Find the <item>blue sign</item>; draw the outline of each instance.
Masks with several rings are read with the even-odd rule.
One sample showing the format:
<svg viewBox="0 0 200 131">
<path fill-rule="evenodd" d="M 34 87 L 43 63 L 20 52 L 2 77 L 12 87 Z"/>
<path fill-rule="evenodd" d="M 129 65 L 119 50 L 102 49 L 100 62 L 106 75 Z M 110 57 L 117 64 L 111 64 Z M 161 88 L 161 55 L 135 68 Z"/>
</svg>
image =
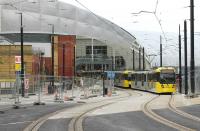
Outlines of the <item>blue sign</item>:
<svg viewBox="0 0 200 131">
<path fill-rule="evenodd" d="M 112 71 L 108 71 L 107 74 L 107 78 L 114 79 L 115 75 L 116 74 Z"/>
</svg>

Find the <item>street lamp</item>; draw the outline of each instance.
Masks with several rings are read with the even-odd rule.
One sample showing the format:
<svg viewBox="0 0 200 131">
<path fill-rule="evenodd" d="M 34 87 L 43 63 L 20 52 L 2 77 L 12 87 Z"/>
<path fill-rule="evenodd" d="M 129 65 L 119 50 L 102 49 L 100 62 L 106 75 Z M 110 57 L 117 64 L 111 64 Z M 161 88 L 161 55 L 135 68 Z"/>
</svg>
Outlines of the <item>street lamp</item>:
<svg viewBox="0 0 200 131">
<path fill-rule="evenodd" d="M 20 36 L 21 40 L 21 74 L 20 72 L 21 76 L 21 80 L 22 92 L 22 96 L 23 98 L 25 94 L 24 93 L 24 58 L 23 43 L 23 16 L 22 12 L 16 14 L 20 14 L 20 34 L 21 38 Z"/>
<path fill-rule="evenodd" d="M 132 62 L 133 70 L 135 70 L 135 51 L 133 47 L 130 47 L 130 50 L 131 48 L 133 55 L 132 53 L 133 57 Z"/>
<path fill-rule="evenodd" d="M 54 86 L 54 24 L 47 24 L 51 26 L 52 26 L 52 30 L 51 41 L 52 46 L 51 49 L 52 63 L 52 70 L 51 68 L 52 71 L 52 75 L 51 73 L 52 77 L 52 83 L 51 84 L 53 88 Z"/>
</svg>

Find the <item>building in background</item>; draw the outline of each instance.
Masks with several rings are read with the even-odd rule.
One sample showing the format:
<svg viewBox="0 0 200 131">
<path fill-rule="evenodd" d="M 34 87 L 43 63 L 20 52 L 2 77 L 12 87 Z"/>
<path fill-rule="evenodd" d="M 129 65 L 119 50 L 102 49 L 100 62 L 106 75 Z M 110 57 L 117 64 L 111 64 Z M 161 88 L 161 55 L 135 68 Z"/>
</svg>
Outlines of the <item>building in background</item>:
<svg viewBox="0 0 200 131">
<path fill-rule="evenodd" d="M 8 40 L 13 42 L 14 45 L 19 45 L 21 40 L 20 37 L 20 24 L 22 22 L 24 31 L 24 45 L 31 45 L 33 50 L 40 56 L 32 59 L 32 62 L 39 61 L 40 66 L 43 66 L 39 68 L 36 63 L 32 65 L 32 74 L 40 73 L 41 74 L 51 75 L 52 73 L 51 63 L 52 59 L 51 52 L 51 38 L 54 37 L 54 75 L 59 76 L 75 76 L 74 72 L 82 70 L 86 71 L 95 70 L 116 70 L 133 69 L 133 56 L 131 48 L 134 48 L 135 52 L 135 66 L 138 70 L 139 62 L 139 50 L 140 46 L 135 37 L 125 30 L 113 23 L 103 18 L 93 14 L 87 11 L 63 2 L 44 0 L 25 1 L 17 0 L 0 0 L 0 35 Z M 150 64 L 145 56 L 145 64 L 146 69 L 150 68 Z M 20 17 L 21 16 L 15 12 L 22 13 L 22 21 Z M 25 63 L 29 62 L 25 57 Z M 142 56 L 141 59 L 141 66 L 142 64 Z"/>
</svg>

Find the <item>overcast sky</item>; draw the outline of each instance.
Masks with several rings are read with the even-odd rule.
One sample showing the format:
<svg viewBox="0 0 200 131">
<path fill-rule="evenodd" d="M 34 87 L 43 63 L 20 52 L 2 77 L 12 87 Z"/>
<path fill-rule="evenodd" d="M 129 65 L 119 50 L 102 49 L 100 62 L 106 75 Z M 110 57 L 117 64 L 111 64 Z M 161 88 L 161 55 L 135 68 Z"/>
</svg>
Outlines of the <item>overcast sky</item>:
<svg viewBox="0 0 200 131">
<path fill-rule="evenodd" d="M 143 10 L 145 11 L 149 11 L 153 12 L 155 9 L 157 0 L 77 0 L 81 3 L 88 8 L 93 12 L 98 15 L 103 17 L 113 22 L 122 27 L 134 35 L 139 41 L 142 46 L 144 46 L 148 53 L 149 54 L 155 53 L 159 54 L 159 35 L 163 35 L 160 27 L 156 18 L 153 14 L 148 14 L 144 13 L 136 16 L 131 13 L 136 13 Z M 185 19 L 188 20 L 188 41 L 189 39 L 189 29 L 190 31 L 189 22 L 189 17 L 190 11 L 189 7 L 190 3 L 190 0 L 158 0 L 157 10 L 156 11 L 156 15 L 161 22 L 162 28 L 165 33 L 166 37 L 169 41 L 167 42 L 163 40 L 164 47 L 163 45 L 164 50 L 163 59 L 167 60 L 163 61 L 164 65 L 178 65 L 178 50 L 177 46 L 178 42 L 177 36 L 178 30 L 178 25 L 181 24 L 181 32 L 183 36 L 183 22 Z M 194 0 L 195 8 L 195 32 L 200 32 L 200 16 L 200 0 Z M 198 53 L 200 50 L 200 44 L 196 44 L 200 42 L 200 35 L 195 35 L 195 49 L 196 59 L 200 59 Z M 85 8 L 76 2 L 76 0 L 59 0 L 79 7 L 85 9 Z M 156 57 L 154 63 L 158 65 L 159 61 L 159 57 Z M 200 61 L 197 61 L 196 64 L 200 65 Z M 190 58 L 190 54 L 188 54 L 188 58 Z M 190 49 L 188 45 L 188 52 Z"/>
<path fill-rule="evenodd" d="M 161 30 L 159 25 L 158 22 L 153 14 L 146 14 L 144 13 L 137 16 L 136 16 L 131 13 L 142 11 L 140 10 L 150 11 L 154 11 L 156 6 L 156 1 L 158 0 L 77 0 L 87 7 L 92 11 L 98 15 L 103 16 L 103 17 L 112 21 L 122 27 L 131 32 L 134 31 L 153 31 L 160 32 Z M 159 0 L 158 3 L 157 12 L 156 14 L 161 21 L 162 26 L 164 31 L 167 32 L 177 32 L 178 28 L 178 24 L 184 25 L 183 24 L 183 20 L 185 19 L 189 19 L 189 5 L 190 0 Z M 199 23 L 200 21 L 200 15 L 197 15 L 197 12 L 200 12 L 200 1 L 198 0 L 194 0 L 195 4 L 195 23 Z M 71 4 L 81 7 L 75 0 L 61 0 L 59 1 L 64 1 Z M 195 24 L 195 31 L 200 31 L 200 24 Z"/>
</svg>

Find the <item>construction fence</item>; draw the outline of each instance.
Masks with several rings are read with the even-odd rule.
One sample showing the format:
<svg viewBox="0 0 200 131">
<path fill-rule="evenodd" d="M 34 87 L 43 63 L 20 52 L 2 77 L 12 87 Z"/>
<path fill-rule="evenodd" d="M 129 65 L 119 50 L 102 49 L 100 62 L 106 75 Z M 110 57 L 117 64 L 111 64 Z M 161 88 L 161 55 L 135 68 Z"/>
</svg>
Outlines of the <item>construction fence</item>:
<svg viewBox="0 0 200 131">
<path fill-rule="evenodd" d="M 103 96 L 103 85 L 104 83 L 104 87 L 108 90 L 108 95 L 115 88 L 111 87 L 114 85 L 113 84 L 112 82 L 108 80 L 104 80 L 101 78 L 95 79 L 97 78 L 75 77 L 63 77 L 61 76 L 57 77 L 38 75 L 28 75 L 24 77 L 24 97 L 22 97 L 22 80 L 23 80 L 20 76 L 20 74 L 16 74 L 15 79 L 6 77 L 4 77 L 5 79 L 2 77 L 0 77 L 0 105 L 9 105 L 22 103 L 21 104 L 31 103 L 37 102 L 35 103 L 46 102 L 62 102 L 77 99 L 86 99 L 92 97 Z"/>
</svg>

